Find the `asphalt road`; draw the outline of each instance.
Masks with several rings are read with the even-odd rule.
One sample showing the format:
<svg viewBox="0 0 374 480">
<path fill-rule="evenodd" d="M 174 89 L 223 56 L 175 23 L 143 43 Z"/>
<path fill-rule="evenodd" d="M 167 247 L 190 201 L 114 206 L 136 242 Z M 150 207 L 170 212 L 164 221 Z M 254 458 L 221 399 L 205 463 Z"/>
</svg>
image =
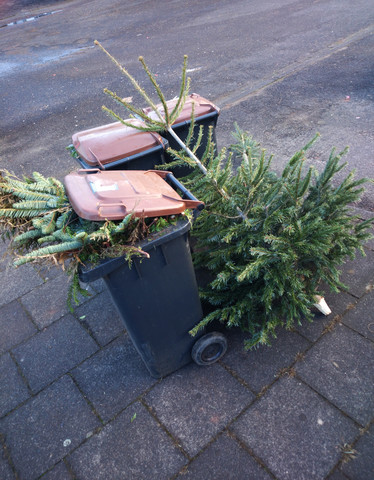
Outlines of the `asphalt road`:
<svg viewBox="0 0 374 480">
<path fill-rule="evenodd" d="M 311 153 L 311 162 L 321 169 L 333 145 L 340 149 L 350 144 L 349 169 L 356 168 L 358 176 L 374 177 L 374 70 L 374 3 L 366 0 L 206 0 L 124 1 L 118 0 L 16 1 L 6 0 L 0 4 L 0 143 L 0 165 L 15 172 L 28 174 L 35 170 L 60 178 L 77 166 L 65 150 L 74 132 L 113 121 L 101 111 L 102 104 L 114 106 L 102 91 L 106 86 L 125 97 L 136 95 L 117 69 L 92 42 L 97 39 L 146 86 L 146 79 L 137 58 L 142 54 L 170 99 L 177 94 L 183 54 L 189 55 L 189 74 L 192 80 L 192 90 L 210 99 L 222 108 L 217 131 L 219 146 L 227 145 L 235 122 L 248 131 L 270 152 L 275 154 L 276 169 L 319 130 L 322 139 Z M 374 210 L 374 185 L 368 185 L 361 207 Z"/>
</svg>

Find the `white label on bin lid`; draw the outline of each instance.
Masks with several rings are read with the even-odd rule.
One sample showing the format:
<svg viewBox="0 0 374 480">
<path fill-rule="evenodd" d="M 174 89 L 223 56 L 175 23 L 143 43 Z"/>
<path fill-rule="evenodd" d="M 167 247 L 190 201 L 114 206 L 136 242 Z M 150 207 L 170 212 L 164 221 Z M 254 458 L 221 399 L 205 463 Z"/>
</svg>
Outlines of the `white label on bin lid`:
<svg viewBox="0 0 374 480">
<path fill-rule="evenodd" d="M 99 181 L 93 182 L 91 180 L 90 184 L 91 190 L 92 188 L 93 193 L 99 192 L 112 191 L 118 190 L 119 188 L 117 183 L 108 184 L 104 185 Z"/>
</svg>

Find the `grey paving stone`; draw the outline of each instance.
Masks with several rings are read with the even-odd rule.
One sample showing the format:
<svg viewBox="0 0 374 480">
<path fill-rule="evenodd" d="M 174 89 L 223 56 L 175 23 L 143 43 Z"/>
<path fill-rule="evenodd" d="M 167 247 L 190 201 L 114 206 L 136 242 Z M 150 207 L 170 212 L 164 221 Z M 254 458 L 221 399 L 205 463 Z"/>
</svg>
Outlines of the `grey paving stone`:
<svg viewBox="0 0 374 480">
<path fill-rule="evenodd" d="M 348 292 L 359 298 L 366 293 L 368 286 L 373 285 L 374 283 L 374 252 L 366 249 L 366 257 L 363 257 L 359 252 L 354 260 L 349 260 L 339 269 L 342 270 L 341 281 L 348 286 Z"/>
<path fill-rule="evenodd" d="M 37 331 L 21 305 L 17 301 L 13 301 L 1 307 L 0 308 L 0 354 L 5 351 L 6 351 L 32 335 Z"/>
<path fill-rule="evenodd" d="M 265 346 L 249 351 L 244 350 L 244 339 L 248 338 L 248 335 L 239 331 L 227 333 L 228 342 L 229 346 L 228 351 L 221 361 L 232 369 L 256 392 L 260 392 L 263 387 L 273 382 L 280 370 L 291 365 L 294 361 L 297 354 L 305 351 L 312 344 L 297 333 L 283 330 L 280 330 L 276 339 L 271 340 L 272 344 L 271 347 Z"/>
<path fill-rule="evenodd" d="M 24 265 L 18 268 L 15 268 L 11 266 L 5 270 L 0 269 L 1 275 L 0 302 L 0 306 L 4 305 L 29 292 L 39 285 L 43 284 L 43 280 L 30 265 Z"/>
<path fill-rule="evenodd" d="M 0 357 L 0 418 L 29 397 L 28 389 L 18 372 L 15 364 L 8 353 Z"/>
<path fill-rule="evenodd" d="M 240 446 L 234 439 L 230 438 L 227 434 L 223 434 L 215 441 L 186 468 L 177 478 L 181 480 L 211 479 L 218 480 L 238 480 L 242 479 L 269 480 L 273 478 L 257 463 L 255 459 Z"/>
<path fill-rule="evenodd" d="M 330 293 L 326 294 L 325 298 L 332 312 L 330 315 L 326 316 L 319 312 L 314 313 L 314 321 L 310 322 L 305 320 L 301 320 L 302 324 L 295 327 L 297 331 L 309 339 L 310 341 L 315 342 L 322 334 L 325 329 L 337 315 L 342 315 L 347 308 L 357 302 L 357 298 L 345 292 L 341 292 L 339 293 Z"/>
<path fill-rule="evenodd" d="M 176 437 L 187 452 L 193 457 L 202 448 L 252 401 L 254 396 L 223 368 L 217 364 L 207 367 L 199 367 L 195 364 L 191 364 L 166 378 L 146 395 L 145 400 L 168 430 Z"/>
<path fill-rule="evenodd" d="M 342 320 L 345 325 L 349 326 L 360 333 L 364 336 L 374 341 L 374 289 L 373 291 L 364 296 L 357 304 L 355 308 L 351 310 L 346 314 L 344 316 Z"/>
<path fill-rule="evenodd" d="M 43 278 L 44 282 L 63 275 L 63 271 L 62 271 L 61 267 L 57 266 L 53 264 L 40 265 L 38 264 L 31 264 L 32 266 L 39 275 Z"/>
<path fill-rule="evenodd" d="M 354 448 L 356 451 L 356 457 L 350 460 L 342 465 L 342 471 L 350 478 L 356 480 L 373 480 L 374 476 L 374 425 L 372 425 L 370 429 L 359 439 Z"/>
<path fill-rule="evenodd" d="M 321 340 L 307 353 L 305 359 L 297 364 L 296 369 L 299 376 L 311 386 L 358 422 L 363 425 L 370 421 L 373 414 L 374 402 L 374 371 L 372 367 L 374 363 L 374 347 L 373 343 L 339 323 L 333 331 L 323 336 Z"/>
<path fill-rule="evenodd" d="M 5 436 L 5 441 L 19 476 L 20 480 L 33 480 L 52 467 L 73 449 L 77 447 L 100 423 L 94 415 L 72 380 L 65 376 L 31 399 L 27 403 L 4 418 L 0 426 Z"/>
<path fill-rule="evenodd" d="M 0 476 L 1 480 L 17 480 L 5 456 L 4 450 L 0 442 Z"/>
<path fill-rule="evenodd" d="M 69 313 L 67 303 L 69 283 L 70 281 L 68 275 L 63 273 L 47 282 L 25 295 L 21 297 L 21 301 L 25 308 L 31 315 L 36 324 L 41 328 L 48 326 L 56 320 Z M 87 298 L 79 297 L 82 302 L 87 301 Z"/>
<path fill-rule="evenodd" d="M 43 475 L 42 480 L 73 480 L 73 478 L 72 474 L 71 474 L 63 461 L 61 461 L 47 473 Z"/>
<path fill-rule="evenodd" d="M 351 442 L 357 434 L 358 430 L 353 421 L 346 417 L 306 385 L 294 378 L 282 377 L 232 425 L 231 429 L 239 436 L 264 463 L 279 480 L 321 480 L 329 473 L 340 457 L 340 444 Z"/>
<path fill-rule="evenodd" d="M 106 421 L 108 420 L 134 400 L 156 382 L 149 374 L 139 355 L 133 346 L 131 341 L 127 336 L 122 336 L 104 349 L 75 369 L 72 374 L 85 394 L 93 404 L 102 418 Z"/>
<path fill-rule="evenodd" d="M 132 480 L 141 480 L 168 479 L 174 475 L 187 463 L 186 459 L 174 445 L 169 437 L 141 404 L 137 402 L 124 411 L 112 422 L 106 425 L 102 431 L 88 440 L 85 444 L 78 448 L 68 459 L 76 476 L 80 480 Z"/>
<path fill-rule="evenodd" d="M 95 292 L 100 293 L 104 291 L 108 292 L 107 291 L 105 284 L 102 278 L 90 283 L 90 286 Z M 108 294 L 109 296 L 109 291 Z"/>
<path fill-rule="evenodd" d="M 83 324 L 87 325 L 92 332 L 99 344 L 103 346 L 107 344 L 120 334 L 125 328 L 124 324 L 117 311 L 109 295 L 107 292 L 103 292 L 88 301 L 76 309 L 75 310 L 75 314 Z"/>
<path fill-rule="evenodd" d="M 98 350 L 98 347 L 94 341 L 73 316 L 69 314 L 34 336 L 27 342 L 17 347 L 13 350 L 15 357 L 28 381 L 33 392 L 37 392 L 58 377 L 71 369 Z"/>
<path fill-rule="evenodd" d="M 295 330 L 305 337 L 309 339 L 311 342 L 315 342 L 322 334 L 325 328 L 331 323 L 335 316 L 333 311 L 333 313 L 327 316 L 323 315 L 322 313 L 318 313 L 314 314 L 314 318 L 312 322 L 310 322 L 304 318 L 300 320 L 300 325 L 295 326 Z"/>
</svg>

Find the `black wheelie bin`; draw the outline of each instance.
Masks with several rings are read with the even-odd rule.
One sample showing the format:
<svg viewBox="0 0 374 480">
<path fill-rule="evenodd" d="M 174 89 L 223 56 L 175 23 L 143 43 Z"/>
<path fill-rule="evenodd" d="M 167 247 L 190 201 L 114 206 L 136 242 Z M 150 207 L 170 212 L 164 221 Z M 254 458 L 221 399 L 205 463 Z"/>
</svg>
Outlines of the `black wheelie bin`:
<svg viewBox="0 0 374 480">
<path fill-rule="evenodd" d="M 187 209 L 192 209 L 196 212 L 204 206 L 168 172 L 154 171 L 102 171 L 96 170 L 79 170 L 65 178 L 66 190 L 73 208 L 80 217 L 91 220 L 120 219 L 131 213 L 136 216 L 159 216 L 177 215 L 177 222 L 135 244 L 150 256 L 144 259 L 134 258 L 131 266 L 123 257 L 108 259 L 94 266 L 86 265 L 81 268 L 80 279 L 84 282 L 90 282 L 103 278 L 128 333 L 151 375 L 156 378 L 170 374 L 193 360 L 200 365 L 208 365 L 219 359 L 226 352 L 226 339 L 222 334 L 202 332 L 194 338 L 188 333 L 203 317 L 189 244 L 190 220 L 181 214 Z"/>
</svg>

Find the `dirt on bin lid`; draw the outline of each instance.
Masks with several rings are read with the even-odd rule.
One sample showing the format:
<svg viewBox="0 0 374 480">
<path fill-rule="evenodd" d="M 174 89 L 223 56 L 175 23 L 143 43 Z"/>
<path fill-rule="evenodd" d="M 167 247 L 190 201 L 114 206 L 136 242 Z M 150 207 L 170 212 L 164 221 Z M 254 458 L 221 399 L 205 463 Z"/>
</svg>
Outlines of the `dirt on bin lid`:
<svg viewBox="0 0 374 480">
<path fill-rule="evenodd" d="M 82 169 L 67 175 L 64 181 L 67 194 L 73 209 L 81 218 L 94 221 L 115 220 L 120 220 L 129 214 L 133 214 L 138 217 L 154 217 L 172 215 L 183 213 L 187 209 L 197 208 L 203 202 L 183 199 L 164 179 L 170 172 L 150 170 L 146 171 L 128 170 L 102 171 L 98 169 Z"/>
<path fill-rule="evenodd" d="M 161 136 L 156 133 L 142 131 L 125 125 L 120 122 L 115 122 L 110 124 L 104 125 L 83 131 L 74 133 L 72 137 L 73 145 L 80 156 L 87 164 L 94 167 L 103 165 L 147 151 L 152 148 L 159 146 L 163 148 L 163 142 Z M 142 121 L 135 119 L 124 120 L 133 125 L 146 127 Z"/>
</svg>

